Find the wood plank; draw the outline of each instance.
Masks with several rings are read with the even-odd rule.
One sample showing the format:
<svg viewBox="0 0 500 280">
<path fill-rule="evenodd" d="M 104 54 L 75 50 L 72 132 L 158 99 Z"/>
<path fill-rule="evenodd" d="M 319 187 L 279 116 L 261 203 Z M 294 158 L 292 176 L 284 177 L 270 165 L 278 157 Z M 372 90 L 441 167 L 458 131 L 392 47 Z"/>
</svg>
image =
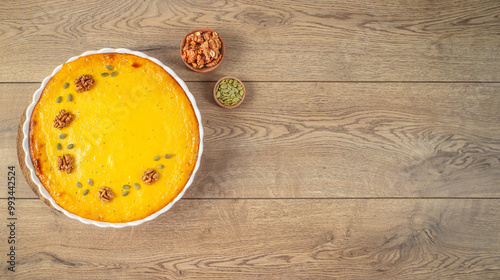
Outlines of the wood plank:
<svg viewBox="0 0 500 280">
<path fill-rule="evenodd" d="M 17 150 L 15 146 L 19 123 L 25 109 L 31 100 L 34 92 L 40 85 L 38 84 L 0 84 L 0 152 L 2 160 L 0 162 L 0 180 L 7 183 L 7 172 L 9 166 L 15 166 L 16 178 L 16 197 L 34 197 L 33 192 L 27 187 L 26 182 L 22 175 L 17 156 Z M 1 192 L 0 197 L 4 198 L 8 196 L 7 191 Z"/>
<path fill-rule="evenodd" d="M 76 4 L 68 0 L 53 1 L 49 3 L 31 0 L 15 1 L 0 1 L 0 82 L 17 82 L 40 81 L 57 66 L 71 57 L 88 50 L 95 50 L 105 47 L 122 47 L 142 51 L 161 60 L 174 69 L 182 78 L 192 81 L 207 80 L 214 81 L 226 74 L 232 74 L 244 80 L 263 81 L 496 81 L 500 81 L 500 6 L 497 0 L 394 1 L 309 1 L 305 0 L 293 1 L 240 0 L 225 2 L 141 1 L 130 0 L 105 2 L 92 0 Z M 213 73 L 200 75 L 189 70 L 182 63 L 179 49 L 181 40 L 190 30 L 204 26 L 211 27 L 220 33 L 226 44 L 226 55 L 221 66 Z"/>
<path fill-rule="evenodd" d="M 500 276 L 500 222 L 500 200 L 439 199 L 417 200 L 400 199 L 316 200 L 306 199 L 278 200 L 191 200 L 183 199 L 172 209 L 155 220 L 137 227 L 121 229 L 102 229 L 72 220 L 51 209 L 38 200 L 19 200 L 16 240 L 18 266 L 15 279 L 60 279 L 72 274 L 72 279 L 88 279 L 89 275 L 95 278 L 142 279 L 364 279 L 496 279 Z M 13 276 L 6 271 L 7 262 L 1 261 L 0 270 L 4 276 Z M 0 246 L 0 255 L 5 256 L 7 244 Z M 0 211 L 0 218 L 5 221 L 6 211 Z M 6 236 L 6 227 L 2 226 L 2 236 Z"/>
<path fill-rule="evenodd" d="M 205 147 L 200 170 L 187 196 L 193 198 L 235 198 L 380 197 L 500 197 L 498 186 L 500 179 L 500 84 L 317 83 L 246 83 L 249 93 L 243 104 L 235 110 L 225 110 L 216 105 L 210 93 L 213 83 L 191 82 L 187 84 L 196 97 L 205 131 Z M 0 91 L 13 93 L 1 97 L 0 102 L 8 105 L 1 113 L 0 150 L 4 156 L 3 166 L 16 164 L 15 135 L 19 116 L 37 85 L 33 84 L 2 84 Z M 19 197 L 35 197 L 22 179 L 20 183 Z M 7 175 L 0 173 L 0 181 Z"/>
</svg>

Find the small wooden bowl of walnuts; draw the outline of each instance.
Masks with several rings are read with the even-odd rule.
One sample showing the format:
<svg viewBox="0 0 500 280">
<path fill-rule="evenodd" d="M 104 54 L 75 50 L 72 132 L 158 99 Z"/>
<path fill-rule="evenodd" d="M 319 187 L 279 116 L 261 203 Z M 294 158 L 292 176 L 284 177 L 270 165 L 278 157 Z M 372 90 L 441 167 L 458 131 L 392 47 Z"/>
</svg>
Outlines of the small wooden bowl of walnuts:
<svg viewBox="0 0 500 280">
<path fill-rule="evenodd" d="M 213 30 L 208 28 L 198 28 L 188 33 L 183 40 L 181 44 L 181 56 L 187 67 L 196 72 L 206 73 L 214 70 L 221 62 L 224 56 L 224 44 L 219 34 Z"/>
</svg>

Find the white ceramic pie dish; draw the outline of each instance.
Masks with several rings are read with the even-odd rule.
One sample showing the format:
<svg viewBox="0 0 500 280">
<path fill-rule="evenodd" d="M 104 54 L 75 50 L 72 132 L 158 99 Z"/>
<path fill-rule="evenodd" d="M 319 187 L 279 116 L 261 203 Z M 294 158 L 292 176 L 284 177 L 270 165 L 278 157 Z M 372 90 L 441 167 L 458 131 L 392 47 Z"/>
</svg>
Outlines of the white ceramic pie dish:
<svg viewBox="0 0 500 280">
<path fill-rule="evenodd" d="M 177 81 L 184 91 L 191 103 L 198 121 L 200 140 L 198 157 L 193 171 L 188 181 L 184 187 L 181 193 L 179 193 L 175 199 L 160 210 L 150 215 L 143 219 L 124 223 L 111 223 L 92 220 L 80 217 L 60 207 L 50 195 L 41 182 L 38 177 L 31 159 L 29 144 L 29 136 L 31 119 L 34 108 L 38 102 L 45 87 L 52 77 L 61 69 L 62 64 L 55 68 L 51 75 L 44 79 L 39 89 L 35 91 L 32 102 L 28 107 L 26 113 L 26 120 L 23 125 L 23 130 L 24 136 L 22 144 L 23 149 L 26 155 L 25 160 L 26 165 L 30 171 L 31 180 L 37 185 L 39 193 L 57 210 L 63 213 L 67 216 L 86 224 L 94 225 L 100 227 L 106 227 L 121 228 L 129 226 L 135 226 L 154 219 L 170 209 L 178 200 L 180 200 L 193 181 L 196 173 L 199 168 L 201 156 L 203 151 L 203 137 L 204 133 L 201 121 L 201 115 L 194 98 L 184 81 L 177 76 L 175 72 L 160 61 L 143 53 L 122 48 L 117 49 L 105 48 L 98 51 L 89 51 L 85 52 L 79 56 L 72 57 L 66 63 L 73 61 L 80 57 L 100 53 L 122 53 L 131 54 L 148 59 L 161 66 Z"/>
</svg>

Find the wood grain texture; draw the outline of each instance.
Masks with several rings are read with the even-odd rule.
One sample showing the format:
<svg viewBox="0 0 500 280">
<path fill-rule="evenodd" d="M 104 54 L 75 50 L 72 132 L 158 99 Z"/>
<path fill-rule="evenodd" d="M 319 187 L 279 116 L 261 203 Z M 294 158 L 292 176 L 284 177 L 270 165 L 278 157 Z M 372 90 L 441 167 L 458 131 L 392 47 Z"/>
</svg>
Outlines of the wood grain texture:
<svg viewBox="0 0 500 280">
<path fill-rule="evenodd" d="M 0 0 L 0 171 L 0 182 L 6 186 L 7 166 L 16 165 L 16 237 L 17 273 L 7 272 L 7 241 L 0 244 L 0 279 L 388 279 L 500 279 L 500 3 L 496 0 L 484 0 L 294 1 L 235 0 L 223 1 L 179 1 L 157 0 L 136 1 Z M 187 83 L 199 106 L 205 131 L 205 150 L 197 177 L 185 196 L 172 209 L 151 222 L 123 229 L 102 229 L 72 220 L 47 206 L 31 190 L 18 163 L 16 138 L 21 116 L 43 78 L 72 56 L 105 47 L 122 47 L 145 52 L 167 64 Z M 182 63 L 178 49 L 184 34 L 197 27 L 209 27 L 219 31 L 227 47 L 224 61 L 213 73 L 196 74 Z M 224 75 L 233 75 L 244 81 L 248 92 L 243 104 L 235 110 L 224 110 L 216 105 L 211 94 L 214 82 Z M 6 205 L 7 190 L 0 191 L 0 205 Z M 6 222 L 8 211 L 0 206 L 0 220 Z M 5 225 L 0 227 L 0 237 L 10 235 Z"/>
<path fill-rule="evenodd" d="M 169 211 L 153 221 L 140 226 L 121 229 L 103 229 L 84 225 L 46 207 L 39 199 L 19 200 L 18 240 L 17 249 L 20 261 L 15 279 L 63 279 L 71 275 L 71 279 L 195 279 L 494 279 L 500 274 L 500 224 L 496 222 L 500 219 L 499 200 L 450 199 L 414 200 L 359 199 L 355 200 L 302 199 L 288 200 L 182 200 Z M 0 272 L 6 276 L 6 264 L 0 261 Z M 0 211 L 0 219 L 5 220 L 6 211 Z M 5 246 L 0 246 L 0 254 L 5 256 Z"/>
<path fill-rule="evenodd" d="M 205 131 L 205 148 L 200 169 L 186 197 L 197 198 L 298 198 L 373 197 L 500 197 L 498 185 L 500 176 L 500 84 L 421 84 L 393 83 L 389 84 L 371 83 L 295 83 L 247 82 L 248 95 L 243 104 L 235 110 L 224 110 L 216 105 L 210 93 L 213 83 L 188 82 L 188 86 L 195 96 L 202 115 L 202 121 Z M 10 95 L 4 102 L 14 104 L 0 117 L 5 128 L 0 134 L 0 139 L 12 139 L 18 119 L 8 117 L 24 109 L 25 104 L 14 101 L 19 95 Z M 29 97 L 37 85 L 11 84 L 0 86 L 0 90 L 11 92 L 22 92 Z M 6 156 L 6 164 L 15 164 L 15 142 L 6 142 L 0 147 Z M 19 197 L 34 197 L 24 185 L 19 191 Z"/>
<path fill-rule="evenodd" d="M 77 2 L 60 0 L 47 2 L 29 0 L 17 1 L 0 1 L 0 48 L 4 55 L 0 55 L 0 82 L 38 82 L 50 73 L 55 66 L 82 52 L 107 47 L 122 47 L 146 52 L 171 66 L 182 78 L 192 81 L 206 80 L 215 81 L 227 73 L 245 80 L 301 81 L 500 81 L 500 6 L 497 0 L 395 1 L 309 1 L 305 0 L 295 1 L 215 1 L 200 3 L 189 1 L 91 1 Z M 210 74 L 200 75 L 188 70 L 181 61 L 179 47 L 183 36 L 192 29 L 205 26 L 218 30 L 227 45 L 225 60 L 218 69 Z"/>
</svg>

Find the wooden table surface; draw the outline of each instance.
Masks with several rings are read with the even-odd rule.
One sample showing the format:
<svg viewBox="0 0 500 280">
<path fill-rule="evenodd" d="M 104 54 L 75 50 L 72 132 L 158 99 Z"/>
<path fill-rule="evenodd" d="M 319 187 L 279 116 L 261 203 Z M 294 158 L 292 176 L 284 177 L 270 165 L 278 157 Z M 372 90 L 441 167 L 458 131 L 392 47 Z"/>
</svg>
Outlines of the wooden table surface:
<svg viewBox="0 0 500 280">
<path fill-rule="evenodd" d="M 5 0 L 0 2 L 0 185 L 0 279 L 500 279 L 500 2 L 483 0 L 295 1 L 66 1 Z M 20 171 L 16 150 L 16 134 L 21 115 L 44 77 L 70 57 L 105 47 L 139 50 L 164 62 L 185 81 L 198 102 L 206 135 L 200 169 L 189 191 L 172 209 L 152 222 L 123 229 L 102 229 L 77 222 L 48 207 L 32 192 Z M 206 74 L 191 72 L 180 59 L 179 46 L 184 34 L 197 27 L 210 27 L 220 33 L 226 45 L 225 59 L 216 71 Z M 216 79 L 229 74 L 244 80 L 248 93 L 243 105 L 233 110 L 222 109 L 212 100 L 211 91 Z M 9 166 L 16 166 L 16 272 L 8 271 L 8 243 L 7 178 Z"/>
</svg>

